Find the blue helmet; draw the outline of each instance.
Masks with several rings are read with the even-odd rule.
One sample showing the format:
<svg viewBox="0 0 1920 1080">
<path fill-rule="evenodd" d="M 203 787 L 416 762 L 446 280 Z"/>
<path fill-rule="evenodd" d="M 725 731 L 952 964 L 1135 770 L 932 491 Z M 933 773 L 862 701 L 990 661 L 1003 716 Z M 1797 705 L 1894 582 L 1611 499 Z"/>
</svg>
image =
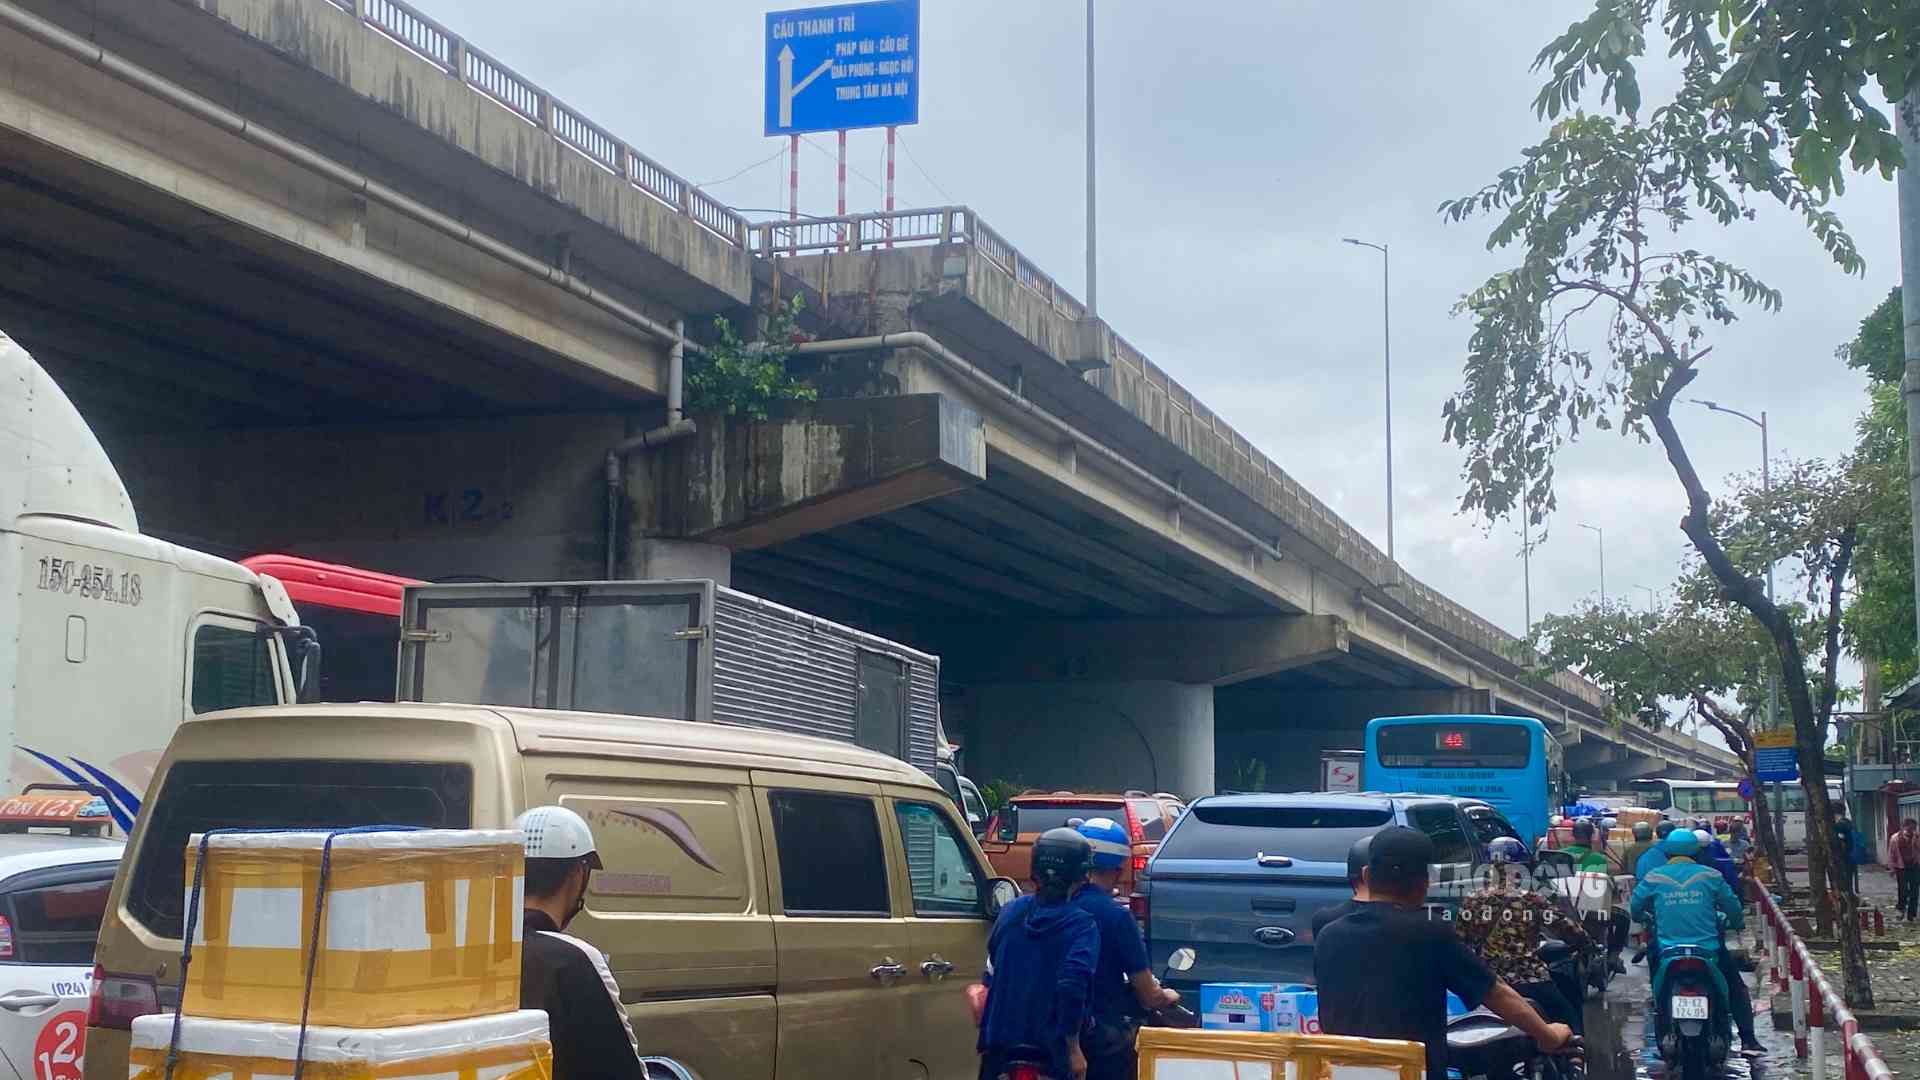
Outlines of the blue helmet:
<svg viewBox="0 0 1920 1080">
<path fill-rule="evenodd" d="M 1694 831 L 1677 827 L 1661 844 L 1662 850 L 1670 857 L 1684 857 L 1691 858 L 1696 856 L 1700 847 L 1699 837 Z"/>
<path fill-rule="evenodd" d="M 1496 864 L 1509 863 L 1526 863 L 1528 856 L 1527 849 L 1521 841 L 1514 837 L 1500 836 L 1488 841 L 1486 847 L 1489 861 Z"/>
<path fill-rule="evenodd" d="M 1127 830 L 1110 818 L 1096 817 L 1078 823 L 1076 828 L 1080 835 L 1086 838 L 1092 849 L 1092 869 L 1096 871 L 1118 869 L 1124 866 L 1131 852 L 1131 841 Z"/>
</svg>

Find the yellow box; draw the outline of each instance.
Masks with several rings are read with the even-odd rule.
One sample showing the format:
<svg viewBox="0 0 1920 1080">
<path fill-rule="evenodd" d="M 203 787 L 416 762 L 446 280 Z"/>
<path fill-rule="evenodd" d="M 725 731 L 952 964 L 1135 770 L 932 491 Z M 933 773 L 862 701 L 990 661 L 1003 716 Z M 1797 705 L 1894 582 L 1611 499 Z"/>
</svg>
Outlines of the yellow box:
<svg viewBox="0 0 1920 1080">
<path fill-rule="evenodd" d="M 1426 1067 L 1425 1047 L 1418 1042 L 1337 1036 L 1241 1031 L 1185 1030 L 1145 1027 L 1138 1031 L 1138 1080 L 1424 1080 Z"/>
<path fill-rule="evenodd" d="M 518 1011 L 494 1016 L 425 1025 L 377 1029 L 308 1027 L 302 1053 L 298 1025 L 180 1017 L 179 1056 L 172 1070 L 172 1080 L 276 1080 L 293 1076 L 297 1052 L 304 1060 L 302 1080 L 533 1080 L 551 1080 L 551 1048 L 545 1012 Z M 154 1015 L 135 1019 L 129 1053 L 128 1080 L 166 1080 L 166 1060 L 173 1035 L 174 1016 Z"/>
<path fill-rule="evenodd" d="M 517 831 L 428 830 L 337 835 L 332 841 L 308 1014 L 309 1024 L 383 1029 L 508 1012 L 518 1009 L 524 886 L 523 846 Z M 295 1023 L 301 1019 L 325 832 L 214 834 L 209 846 L 182 1009 L 188 1016 Z M 201 838 L 195 836 L 186 849 L 186 876 L 189 905 Z"/>
</svg>

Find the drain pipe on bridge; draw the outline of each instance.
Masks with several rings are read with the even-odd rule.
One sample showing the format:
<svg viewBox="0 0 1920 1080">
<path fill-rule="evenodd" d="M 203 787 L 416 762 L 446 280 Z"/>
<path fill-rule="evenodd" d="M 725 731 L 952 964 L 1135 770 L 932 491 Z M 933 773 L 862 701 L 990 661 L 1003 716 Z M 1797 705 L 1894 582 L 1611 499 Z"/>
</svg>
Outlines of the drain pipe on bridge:
<svg viewBox="0 0 1920 1080">
<path fill-rule="evenodd" d="M 673 335 L 669 352 L 666 423 L 617 443 L 605 455 L 606 521 L 604 579 L 611 580 L 615 577 L 620 506 L 624 499 L 625 458 L 632 452 L 653 448 L 691 436 L 697 431 L 696 423 L 684 416 L 684 359 L 687 343 L 684 332 L 684 320 L 677 319 L 672 326 Z"/>
</svg>

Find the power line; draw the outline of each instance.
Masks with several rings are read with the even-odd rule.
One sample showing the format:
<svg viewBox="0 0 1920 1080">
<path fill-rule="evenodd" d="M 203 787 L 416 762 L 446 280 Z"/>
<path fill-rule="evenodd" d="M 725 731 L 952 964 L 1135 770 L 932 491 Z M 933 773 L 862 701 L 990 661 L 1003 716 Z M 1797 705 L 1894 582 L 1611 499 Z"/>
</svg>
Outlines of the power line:
<svg viewBox="0 0 1920 1080">
<path fill-rule="evenodd" d="M 957 205 L 957 201 L 930 175 L 913 154 L 904 137 L 899 137 L 897 140 L 900 147 L 905 151 L 908 158 L 915 168 L 938 193 L 951 205 Z"/>
<path fill-rule="evenodd" d="M 728 183 L 783 156 L 787 151 L 783 148 L 769 156 L 745 167 L 723 179 L 699 183 L 695 186 L 704 189 Z"/>
</svg>

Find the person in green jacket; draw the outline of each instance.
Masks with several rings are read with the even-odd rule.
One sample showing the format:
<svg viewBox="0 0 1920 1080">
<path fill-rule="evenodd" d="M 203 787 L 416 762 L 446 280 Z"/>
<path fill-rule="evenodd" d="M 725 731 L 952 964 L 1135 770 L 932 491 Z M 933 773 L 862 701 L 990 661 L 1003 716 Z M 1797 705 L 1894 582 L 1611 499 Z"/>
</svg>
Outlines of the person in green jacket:
<svg viewBox="0 0 1920 1080">
<path fill-rule="evenodd" d="M 1575 820 L 1571 830 L 1574 843 L 1563 849 L 1574 858 L 1576 871 L 1583 872 L 1609 873 L 1609 864 L 1604 854 L 1593 849 L 1595 830 L 1591 818 Z"/>
</svg>

